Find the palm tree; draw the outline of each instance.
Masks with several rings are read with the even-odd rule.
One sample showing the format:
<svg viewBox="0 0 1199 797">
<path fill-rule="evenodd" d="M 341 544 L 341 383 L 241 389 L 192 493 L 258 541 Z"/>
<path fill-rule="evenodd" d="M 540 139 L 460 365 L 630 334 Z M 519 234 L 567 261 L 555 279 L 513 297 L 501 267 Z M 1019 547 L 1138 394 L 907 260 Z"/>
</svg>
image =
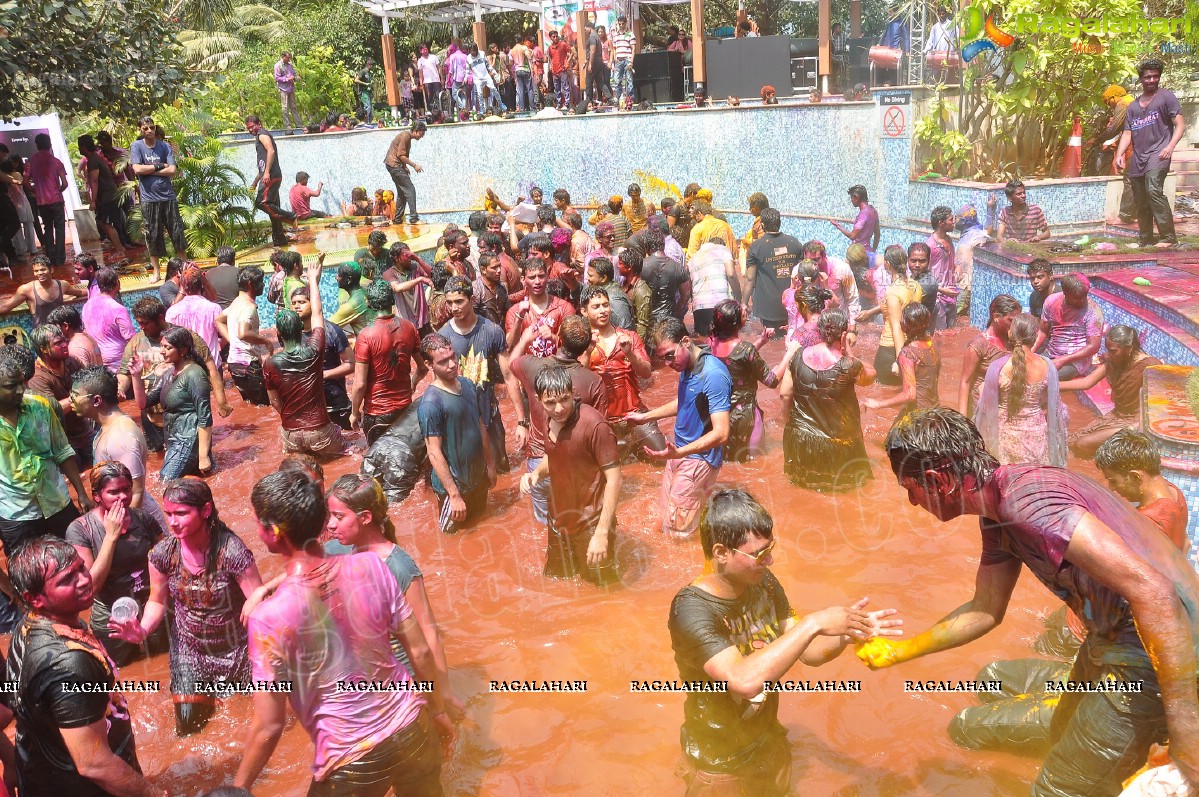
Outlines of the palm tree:
<svg viewBox="0 0 1199 797">
<path fill-rule="evenodd" d="M 181 4 L 184 27 L 177 38 L 183 49 L 183 60 L 189 69 L 200 72 L 222 72 L 241 55 L 248 40 L 257 40 L 268 44 L 281 38 L 287 31 L 287 23 L 283 14 L 271 7 L 251 2 L 235 2 L 231 0 L 184 0 Z"/>
</svg>

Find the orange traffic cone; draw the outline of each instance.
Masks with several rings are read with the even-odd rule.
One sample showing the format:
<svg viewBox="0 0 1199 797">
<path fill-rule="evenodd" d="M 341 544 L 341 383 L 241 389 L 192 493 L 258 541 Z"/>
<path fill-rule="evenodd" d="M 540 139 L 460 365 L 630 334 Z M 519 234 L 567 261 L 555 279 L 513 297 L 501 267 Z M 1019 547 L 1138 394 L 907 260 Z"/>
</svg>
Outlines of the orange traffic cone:
<svg viewBox="0 0 1199 797">
<path fill-rule="evenodd" d="M 1072 178 L 1081 176 L 1082 154 L 1082 129 L 1079 116 L 1075 116 L 1073 128 L 1062 161 L 1058 175 L 1063 178 Z"/>
</svg>

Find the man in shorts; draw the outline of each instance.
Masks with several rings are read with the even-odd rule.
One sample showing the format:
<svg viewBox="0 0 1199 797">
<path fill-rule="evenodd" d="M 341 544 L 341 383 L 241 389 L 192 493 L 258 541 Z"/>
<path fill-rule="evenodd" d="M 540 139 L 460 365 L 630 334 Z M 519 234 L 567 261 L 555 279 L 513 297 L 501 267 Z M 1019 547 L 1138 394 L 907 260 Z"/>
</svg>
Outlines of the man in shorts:
<svg viewBox="0 0 1199 797">
<path fill-rule="evenodd" d="M 153 282 L 161 280 L 160 258 L 166 255 L 164 233 L 169 234 L 177 256 L 187 260 L 187 250 L 183 224 L 172 179 L 178 173 L 174 152 L 168 143 L 158 138 L 156 125 L 150 116 L 139 118 L 139 127 L 142 137 L 134 141 L 130 148 L 130 164 L 138 178 L 143 222 L 143 231 L 153 272 Z"/>
<path fill-rule="evenodd" d="M 669 535 L 684 538 L 690 536 L 698 526 L 700 510 L 714 489 L 723 458 L 723 446 L 729 436 L 732 380 L 724 363 L 693 342 L 683 324 L 675 319 L 667 319 L 654 326 L 651 336 L 655 354 L 680 375 L 676 400 L 650 411 L 629 413 L 625 418 L 635 424 L 675 416 L 674 443 L 668 442 L 664 450 L 646 450 L 651 457 L 666 461 L 660 496 L 663 531 Z"/>
</svg>

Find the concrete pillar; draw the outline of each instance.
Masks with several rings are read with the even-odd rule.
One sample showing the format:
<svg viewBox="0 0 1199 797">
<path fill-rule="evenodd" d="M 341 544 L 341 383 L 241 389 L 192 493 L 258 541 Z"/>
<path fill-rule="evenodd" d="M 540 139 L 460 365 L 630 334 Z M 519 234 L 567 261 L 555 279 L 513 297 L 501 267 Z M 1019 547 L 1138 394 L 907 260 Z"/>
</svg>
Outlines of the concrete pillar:
<svg viewBox="0 0 1199 797">
<path fill-rule="evenodd" d="M 822 90 L 827 92 L 827 77 L 831 71 L 831 0 L 818 0 L 818 75 L 823 79 L 817 84 L 822 85 Z"/>
<path fill-rule="evenodd" d="M 861 26 L 862 10 L 861 0 L 850 0 L 850 8 L 851 36 L 855 38 L 860 38 L 862 34 Z"/>
<path fill-rule="evenodd" d="M 695 84 L 704 84 L 704 92 L 707 97 L 705 53 L 706 49 L 706 29 L 704 23 L 704 0 L 690 0 L 693 48 L 692 53 L 692 79 Z"/>
<path fill-rule="evenodd" d="M 383 17 L 384 32 L 382 36 L 382 49 L 386 88 L 389 106 L 391 107 L 393 118 L 398 118 L 399 114 L 400 98 L 399 81 L 397 76 L 396 59 L 393 37 L 390 33 L 389 21 L 387 17 Z"/>
<path fill-rule="evenodd" d="M 578 78 L 579 86 L 582 96 L 586 97 L 588 70 L 587 59 L 588 55 L 586 27 L 587 23 L 587 13 L 584 9 L 576 12 L 575 20 L 576 36 L 576 50 L 578 66 Z"/>
</svg>

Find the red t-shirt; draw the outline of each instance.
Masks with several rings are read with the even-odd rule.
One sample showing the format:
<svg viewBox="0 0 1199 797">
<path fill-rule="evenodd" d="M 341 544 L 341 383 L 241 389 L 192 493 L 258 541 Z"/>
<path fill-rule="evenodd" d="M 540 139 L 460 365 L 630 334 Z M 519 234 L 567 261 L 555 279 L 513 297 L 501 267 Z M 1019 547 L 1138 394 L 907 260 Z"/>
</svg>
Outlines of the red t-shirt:
<svg viewBox="0 0 1199 797">
<path fill-rule="evenodd" d="M 296 183 L 290 190 L 289 195 L 291 209 L 299 218 L 303 219 L 311 216 L 310 198 L 317 192 L 305 185 Z"/>
<path fill-rule="evenodd" d="M 544 443 L 548 420 L 544 407 L 538 399 L 535 387 L 536 378 L 546 367 L 559 366 L 566 368 L 570 374 L 575 398 L 598 411 L 603 418 L 607 415 L 607 393 L 600 376 L 578 362 L 557 354 L 553 357 L 542 357 L 523 355 L 510 363 L 512 372 L 519 382 L 528 398 L 530 426 L 529 443 L 529 458 L 539 458 L 544 456 Z"/>
<path fill-rule="evenodd" d="M 589 367 L 600 375 L 606 389 L 608 398 L 608 420 L 613 421 L 621 420 L 627 413 L 646 409 L 641 399 L 638 378 L 634 372 L 631 363 L 625 356 L 619 345 L 614 345 L 610 355 L 605 355 L 600 346 L 592 347 Z M 649 359 L 647 352 L 639 336 L 633 331 L 621 331 L 630 338 L 634 352 L 644 359 Z"/>
<path fill-rule="evenodd" d="M 1172 499 L 1165 498 L 1140 506 L 1138 511 L 1157 525 L 1176 546 L 1185 554 L 1190 546 L 1187 534 L 1188 510 L 1185 497 L 1175 485 L 1171 484 Z"/>
<path fill-rule="evenodd" d="M 509 308 L 505 318 L 505 330 L 510 333 L 513 326 L 519 324 L 517 335 L 518 339 L 526 330 L 531 323 L 543 322 L 555 336 L 562 320 L 574 314 L 574 307 L 568 302 L 555 296 L 550 295 L 548 305 L 544 313 L 539 313 L 536 307 L 530 304 L 529 311 L 523 318 L 518 319 L 520 307 L 516 304 Z"/>
<path fill-rule="evenodd" d="M 308 345 L 302 345 L 291 351 L 283 351 L 272 356 L 263 363 L 263 375 L 265 387 L 279 394 L 281 422 L 284 430 L 290 431 L 322 429 L 330 423 L 325 399 L 323 372 L 324 368 L 325 330 L 322 325 L 313 329 Z"/>
<path fill-rule="evenodd" d="M 548 48 L 551 60 L 551 69 L 553 74 L 559 74 L 566 70 L 571 48 L 566 42 L 560 40 L 557 44 L 552 45 Z"/>
<path fill-rule="evenodd" d="M 599 412 L 589 406 L 578 404 L 575 416 L 560 430 L 556 442 L 546 438 L 545 446 L 551 476 L 550 491 L 550 512 L 554 527 L 559 533 L 570 536 L 594 533 L 601 512 L 605 480 L 602 474 L 604 469 L 619 465 L 620 459 L 615 433 Z"/>
<path fill-rule="evenodd" d="M 411 322 L 394 316 L 377 319 L 357 336 L 355 347 L 356 362 L 368 364 L 367 388 L 362 411 L 371 415 L 385 415 L 405 409 L 412 403 L 411 366 L 412 353 L 418 349 L 420 343 L 418 331 Z"/>
</svg>

